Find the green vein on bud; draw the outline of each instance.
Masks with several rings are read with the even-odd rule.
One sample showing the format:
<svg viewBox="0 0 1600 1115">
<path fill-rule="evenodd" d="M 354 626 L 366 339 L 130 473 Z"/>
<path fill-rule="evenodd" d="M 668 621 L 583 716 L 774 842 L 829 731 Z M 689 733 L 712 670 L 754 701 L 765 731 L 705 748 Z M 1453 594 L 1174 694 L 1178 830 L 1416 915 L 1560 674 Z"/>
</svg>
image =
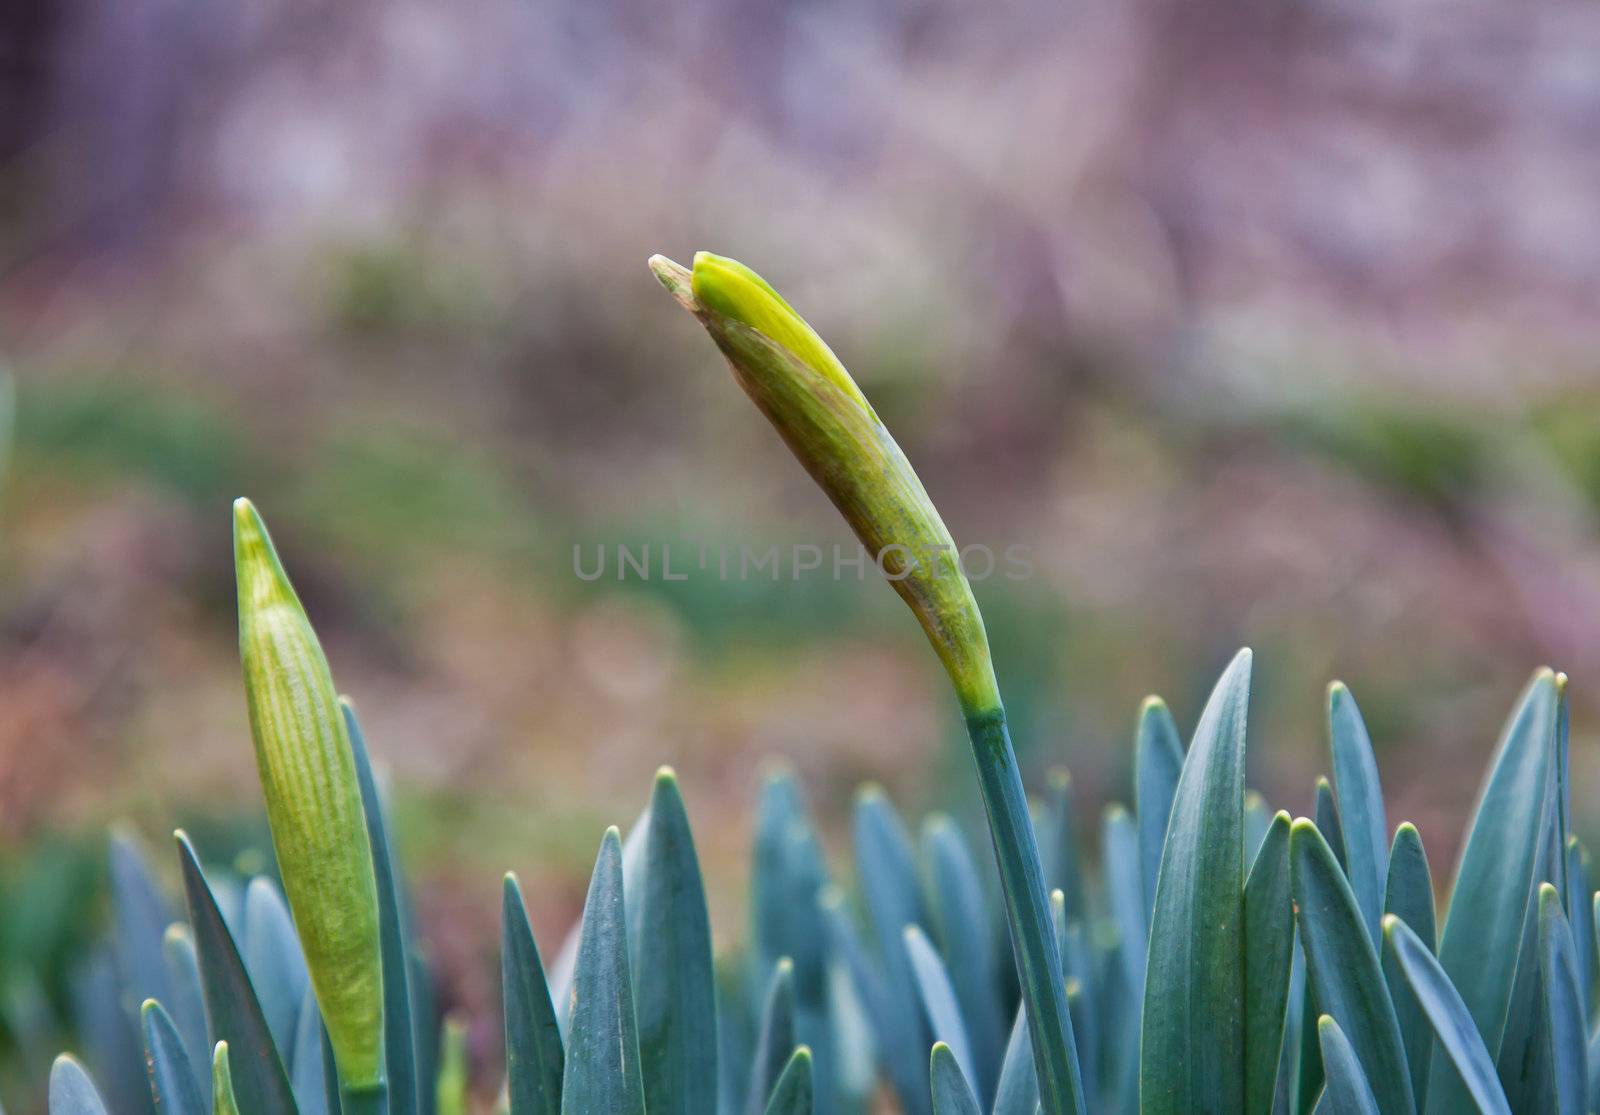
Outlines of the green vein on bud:
<svg viewBox="0 0 1600 1115">
<path fill-rule="evenodd" d="M 761 277 L 737 261 L 699 251 L 692 271 L 658 255 L 649 264 L 661 284 L 707 328 L 739 383 L 839 511 L 916 616 L 945 667 L 966 715 L 991 714 L 1001 707 L 987 636 L 971 587 L 960 568 L 956 544 L 908 460 L 842 364 L 814 330 Z"/>
<path fill-rule="evenodd" d="M 327 660 L 259 515 L 248 499 L 234 503 L 234 539 L 241 653 L 252 737 L 280 874 L 343 1086 L 350 1088 L 373 1088 L 383 1082 L 383 995 L 376 881 L 353 752 Z"/>
</svg>

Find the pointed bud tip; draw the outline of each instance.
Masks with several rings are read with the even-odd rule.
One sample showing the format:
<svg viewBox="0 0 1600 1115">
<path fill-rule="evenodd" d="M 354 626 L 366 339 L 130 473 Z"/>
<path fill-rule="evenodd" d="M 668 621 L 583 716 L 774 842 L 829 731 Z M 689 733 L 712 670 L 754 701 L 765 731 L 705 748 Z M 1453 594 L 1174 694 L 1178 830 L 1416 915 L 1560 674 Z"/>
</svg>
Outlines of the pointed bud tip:
<svg viewBox="0 0 1600 1115">
<path fill-rule="evenodd" d="M 649 258 L 648 265 L 658 282 L 686 309 L 694 313 L 698 308 L 692 288 L 693 277 L 690 271 L 664 255 L 656 254 Z"/>
</svg>

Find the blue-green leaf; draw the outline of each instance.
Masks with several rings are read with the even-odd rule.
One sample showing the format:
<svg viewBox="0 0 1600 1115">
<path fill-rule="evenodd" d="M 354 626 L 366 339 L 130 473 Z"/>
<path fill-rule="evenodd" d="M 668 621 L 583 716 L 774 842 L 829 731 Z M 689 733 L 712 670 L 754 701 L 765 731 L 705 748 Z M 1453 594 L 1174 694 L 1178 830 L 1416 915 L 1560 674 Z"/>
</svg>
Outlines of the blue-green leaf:
<svg viewBox="0 0 1600 1115">
<path fill-rule="evenodd" d="M 1543 995 L 1547 1030 L 1549 1037 L 1557 1115 L 1583 1115 L 1587 1112 L 1586 1021 L 1584 1004 L 1578 981 L 1576 950 L 1558 889 L 1549 883 L 1541 885 L 1539 896 L 1539 941 Z"/>
<path fill-rule="evenodd" d="M 1273 818 L 1245 884 L 1244 982 L 1245 1036 L 1245 1112 L 1249 1115 L 1270 1115 L 1273 1107 L 1285 1026 L 1294 937 L 1294 924 L 1288 856 L 1290 816 L 1281 811 Z"/>
<path fill-rule="evenodd" d="M 764 1115 L 813 1115 L 814 1089 L 812 1055 L 809 1048 L 802 1045 L 795 1049 L 773 1087 L 770 1099 L 764 1110 Z"/>
<path fill-rule="evenodd" d="M 211 1049 L 197 957 L 192 934 L 187 924 L 175 922 L 167 928 L 163 941 L 163 952 L 172 1001 L 163 1005 L 183 1039 L 185 1050 L 199 1086 L 203 1109 L 209 1109 L 211 1103 L 209 1074 L 201 1072 Z"/>
<path fill-rule="evenodd" d="M 998 1080 L 992 1115 L 1035 1115 L 1040 1105 L 1040 1092 L 1037 1081 L 1029 1027 L 1024 1006 L 1019 1006 L 1012 1029 Z"/>
<path fill-rule="evenodd" d="M 749 1115 L 758 1115 L 764 1110 L 780 1077 L 797 1046 L 794 1034 L 794 987 L 792 962 L 786 957 L 780 959 L 774 970 L 765 995 L 751 1069 L 750 1085 L 747 1091 L 746 1110 Z"/>
<path fill-rule="evenodd" d="M 1589 855 L 1576 836 L 1570 836 L 1567 847 L 1567 880 L 1565 897 L 1568 917 L 1576 949 L 1579 985 L 1584 998 L 1585 1018 L 1591 1014 L 1595 967 L 1595 925 L 1589 886 Z"/>
<path fill-rule="evenodd" d="M 950 1047 L 941 1042 L 934 1045 L 930 1060 L 931 1095 L 934 1115 L 983 1115 L 978 1102 Z"/>
<path fill-rule="evenodd" d="M 1351 694 L 1342 682 L 1333 682 L 1328 693 L 1331 758 L 1339 812 L 1345 844 L 1348 878 L 1375 948 L 1379 943 L 1388 854 L 1388 830 L 1380 782 L 1369 733 Z"/>
<path fill-rule="evenodd" d="M 673 771 L 664 767 L 657 773 L 652 797 L 639 914 L 641 930 L 636 977 L 636 1005 L 646 1104 L 652 1115 L 703 1115 L 716 1109 L 718 1051 L 714 1027 L 705 1023 L 715 1015 L 715 991 L 710 927 L 703 884 L 686 809 Z"/>
<path fill-rule="evenodd" d="M 1544 822 L 1551 784 L 1558 696 L 1555 674 L 1541 669 L 1529 683 L 1501 737 L 1470 826 L 1440 940 L 1438 959 L 1466 1006 L 1493 1057 L 1499 1055 L 1532 899 L 1535 868 L 1548 836 Z M 1461 1087 L 1450 1065 L 1436 1060 L 1429 1088 L 1429 1111 L 1450 1115 L 1463 1107 Z"/>
<path fill-rule="evenodd" d="M 915 925 L 907 925 L 905 932 L 905 942 L 912 965 L 927 1024 L 935 1040 L 948 1045 L 969 1077 L 974 1074 L 970 1045 L 958 1002 L 943 962 L 923 931 Z"/>
<path fill-rule="evenodd" d="M 1241 1110 L 1244 1102 L 1243 834 L 1244 760 L 1251 655 L 1241 650 L 1218 682 L 1202 714 L 1175 793 L 1161 865 L 1152 925 L 1143 1011 L 1140 1099 L 1144 1114 Z"/>
<path fill-rule="evenodd" d="M 545 974 L 516 877 L 508 873 L 504 878 L 502 892 L 502 980 L 509 1106 L 510 1115 L 560 1115 L 562 1099 L 563 1045 Z"/>
<path fill-rule="evenodd" d="M 925 925 L 917 872 L 909 838 L 897 813 L 877 786 L 866 786 L 857 796 L 854 820 L 855 848 L 860 887 L 876 943 L 883 982 L 883 1008 L 887 1028 L 879 1031 L 880 1053 L 903 1106 L 913 1115 L 923 1115 L 927 1110 L 926 1050 L 931 1046 L 902 933 L 907 924 Z"/>
<path fill-rule="evenodd" d="M 1315 784 L 1315 802 L 1313 820 L 1329 846 L 1341 871 L 1345 872 L 1349 869 L 1342 823 L 1332 787 L 1327 778 L 1319 775 Z"/>
<path fill-rule="evenodd" d="M 301 1115 L 330 1115 L 328 1101 L 328 1084 L 325 1075 L 322 1020 L 314 994 L 309 988 L 303 999 L 297 1023 L 290 1064 L 288 1068 L 292 1091 Z M 336 1108 L 331 1115 L 339 1115 Z"/>
<path fill-rule="evenodd" d="M 1153 913 L 1157 882 L 1170 812 L 1184 760 L 1182 741 L 1169 710 L 1160 697 L 1146 697 L 1141 707 L 1136 732 L 1135 757 L 1135 805 L 1138 821 L 1140 862 L 1146 925 Z M 1083 911 L 1078 909 L 1073 915 L 1081 918 Z"/>
<path fill-rule="evenodd" d="M 1087 912 L 1082 863 L 1072 800 L 1072 782 L 1070 774 L 1065 768 L 1054 768 L 1048 773 L 1047 790 L 1040 816 L 1036 824 L 1042 874 L 1047 892 L 1060 889 L 1064 892 L 1069 916 L 1081 919 Z"/>
<path fill-rule="evenodd" d="M 162 949 L 165 930 L 174 920 L 166 897 L 152 875 L 144 857 L 129 835 L 115 834 L 110 841 L 109 860 L 109 880 L 115 924 L 113 943 L 118 972 L 125 997 L 136 1004 L 151 998 L 164 1003 L 171 1000 L 171 988 Z"/>
<path fill-rule="evenodd" d="M 1332 1017 L 1323 1014 L 1317 1022 L 1326 1082 L 1324 1095 L 1316 1110 L 1331 1115 L 1379 1115 L 1380 1109 L 1370 1084 L 1350 1043 Z"/>
<path fill-rule="evenodd" d="M 1319 1010 L 1334 1019 L 1367 1070 L 1382 1115 L 1412 1115 L 1414 1104 L 1399 1027 L 1371 938 L 1367 935 L 1356 900 L 1325 839 L 1312 822 L 1301 817 L 1292 824 L 1289 846 L 1290 872 L 1300 938 L 1306 955 L 1309 986 L 1313 989 Z"/>
<path fill-rule="evenodd" d="M 1419 833 L 1410 822 L 1404 822 L 1397 829 L 1390 853 L 1385 892 L 1385 913 L 1397 916 L 1416 933 L 1423 946 L 1431 953 L 1435 947 L 1435 905 L 1430 871 Z M 1416 1104 L 1419 1110 L 1424 1109 L 1434 1043 L 1433 1028 L 1399 969 L 1395 956 L 1386 948 L 1382 958 L 1384 974 L 1399 1023 Z"/>
<path fill-rule="evenodd" d="M 50 1073 L 48 1102 L 50 1115 L 106 1115 L 105 1105 L 92 1080 L 76 1059 L 63 1053 L 55 1060 Z"/>
<path fill-rule="evenodd" d="M 399 867 L 387 833 L 387 825 L 368 750 L 353 704 L 341 695 L 339 703 L 352 748 L 367 833 L 371 848 L 377 896 L 383 990 L 385 1059 L 390 1115 L 420 1115 L 427 1081 L 419 1077 L 413 1024 L 411 980 Z"/>
<path fill-rule="evenodd" d="M 1386 954 L 1393 958 L 1399 971 L 1432 1026 L 1439 1045 L 1462 1083 L 1468 1109 L 1490 1115 L 1511 1115 L 1490 1054 L 1464 1002 L 1427 945 L 1397 917 L 1388 914 L 1384 920 Z"/>
<path fill-rule="evenodd" d="M 1148 936 L 1143 905 L 1138 831 L 1127 809 L 1119 804 L 1111 804 L 1103 813 L 1102 836 L 1103 884 L 1108 913 L 1120 936 L 1119 951 L 1122 957 L 1128 986 L 1135 1000 L 1142 998 Z"/>
<path fill-rule="evenodd" d="M 212 1037 L 239 1052 L 239 1071 L 233 1078 L 233 1087 L 244 1110 L 253 1115 L 295 1115 L 296 1108 L 288 1077 L 238 949 L 207 884 L 195 853 L 186 836 L 176 833 L 184 885 Z"/>
<path fill-rule="evenodd" d="M 584 908 L 581 939 L 574 971 L 570 1020 L 563 1077 L 561 1115 L 644 1115 L 645 1106 L 628 950 L 628 935 L 624 906 L 621 834 L 612 826 L 603 838 Z"/>
<path fill-rule="evenodd" d="M 258 876 L 250 881 L 245 894 L 244 928 L 241 945 L 244 962 L 280 1056 L 287 1062 L 291 1052 L 300 1006 L 310 981 L 289 911 L 275 884 L 268 878 Z"/>
<path fill-rule="evenodd" d="M 999 991 L 998 964 L 989 910 L 985 903 L 981 879 L 967 844 L 953 821 L 943 816 L 931 817 L 924 827 L 922 847 L 929 874 L 929 908 L 935 934 L 945 956 L 955 962 L 946 966 L 966 1027 L 972 1061 L 972 1084 L 978 1095 L 991 1097 L 1002 1054 L 1005 1035 Z"/>
<path fill-rule="evenodd" d="M 829 985 L 828 929 L 818 898 L 829 880 L 826 863 L 798 783 L 789 768 L 780 766 L 768 773 L 760 796 L 750 886 L 752 986 L 764 988 L 779 957 L 789 956 L 794 963 L 796 1040 L 811 1047 L 818 1107 L 829 1112 L 839 1084 L 840 1069 L 831 1015 L 835 1008 Z M 748 1066 L 743 1059 L 727 1068 L 746 1078 Z M 738 1106 L 743 1107 L 742 1078 Z"/>
<path fill-rule="evenodd" d="M 159 1115 L 205 1115 L 206 1109 L 198 1084 L 196 1073 L 184 1047 L 183 1040 L 169 1015 L 155 1000 L 146 1000 L 141 1010 L 141 1020 L 151 1096 Z"/>
</svg>

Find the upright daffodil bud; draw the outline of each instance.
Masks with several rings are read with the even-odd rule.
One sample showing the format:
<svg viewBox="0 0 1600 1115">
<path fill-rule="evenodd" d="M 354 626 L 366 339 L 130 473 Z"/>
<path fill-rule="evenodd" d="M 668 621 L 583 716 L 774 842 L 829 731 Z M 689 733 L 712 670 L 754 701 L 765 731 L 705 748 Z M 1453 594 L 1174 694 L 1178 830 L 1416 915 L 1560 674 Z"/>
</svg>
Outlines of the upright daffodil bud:
<svg viewBox="0 0 1600 1115">
<path fill-rule="evenodd" d="M 950 533 L 906 457 L 841 362 L 805 320 L 755 272 L 733 260 L 700 251 L 691 271 L 659 255 L 649 261 L 658 280 L 704 325 L 730 365 L 734 377 L 838 509 L 899 594 L 913 610 L 948 673 L 965 711 L 970 715 L 997 710 L 1000 704 L 984 625 Z"/>
<path fill-rule="evenodd" d="M 254 747 L 280 874 L 344 1089 L 357 1091 L 378 1088 L 383 1082 L 383 1000 L 378 905 L 373 861 L 352 747 L 326 658 L 258 513 L 247 499 L 234 504 L 234 537 L 241 654 Z"/>
</svg>

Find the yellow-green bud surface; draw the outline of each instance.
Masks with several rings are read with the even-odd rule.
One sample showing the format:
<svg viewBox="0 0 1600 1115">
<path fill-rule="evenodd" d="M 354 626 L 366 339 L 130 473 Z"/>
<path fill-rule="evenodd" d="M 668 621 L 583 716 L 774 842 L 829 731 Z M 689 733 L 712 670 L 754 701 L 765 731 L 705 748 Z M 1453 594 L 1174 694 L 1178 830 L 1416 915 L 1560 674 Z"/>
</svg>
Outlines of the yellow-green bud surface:
<svg viewBox="0 0 1600 1115">
<path fill-rule="evenodd" d="M 378 906 L 373 862 L 352 749 L 329 667 L 316 635 L 284 570 L 261 518 L 247 499 L 234 504 L 234 537 L 241 653 L 251 730 L 279 871 L 344 1088 L 374 1087 L 383 1080 L 383 996 Z"/>
<path fill-rule="evenodd" d="M 727 360 L 736 379 L 843 516 L 899 594 L 913 610 L 944 666 L 967 714 L 998 710 L 1000 703 L 983 622 L 952 537 L 906 457 L 841 362 L 815 332 L 757 273 L 733 260 L 700 251 L 691 271 L 658 255 L 649 262 L 660 283 L 704 325 Z"/>
</svg>

